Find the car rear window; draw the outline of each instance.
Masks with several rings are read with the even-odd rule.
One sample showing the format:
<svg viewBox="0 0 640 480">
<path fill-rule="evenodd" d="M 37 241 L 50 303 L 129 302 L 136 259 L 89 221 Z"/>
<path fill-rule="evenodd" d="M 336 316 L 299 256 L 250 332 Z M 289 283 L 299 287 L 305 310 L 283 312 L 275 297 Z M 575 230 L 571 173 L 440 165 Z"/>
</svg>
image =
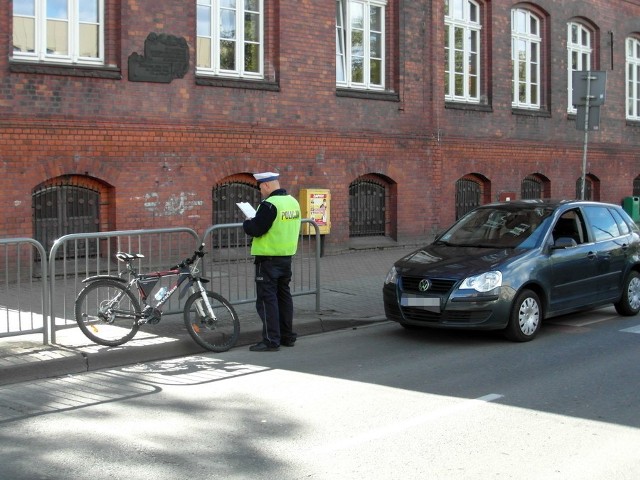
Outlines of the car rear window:
<svg viewBox="0 0 640 480">
<path fill-rule="evenodd" d="M 597 206 L 588 206 L 584 208 L 586 217 L 587 217 L 592 229 L 593 234 L 596 241 L 602 241 L 617 237 L 621 235 L 618 224 L 608 208 Z"/>
<path fill-rule="evenodd" d="M 610 210 L 616 221 L 618 225 L 620 232 L 624 235 L 630 233 L 630 227 L 624 220 L 620 213 L 615 209 Z"/>
</svg>

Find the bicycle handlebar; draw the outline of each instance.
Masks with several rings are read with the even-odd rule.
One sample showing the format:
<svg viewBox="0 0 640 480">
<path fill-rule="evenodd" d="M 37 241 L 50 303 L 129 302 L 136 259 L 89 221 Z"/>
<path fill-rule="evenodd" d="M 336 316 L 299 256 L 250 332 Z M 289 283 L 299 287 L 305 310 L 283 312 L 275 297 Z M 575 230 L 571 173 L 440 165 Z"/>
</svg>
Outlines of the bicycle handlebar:
<svg viewBox="0 0 640 480">
<path fill-rule="evenodd" d="M 177 268 L 184 268 L 192 264 L 196 261 L 197 258 L 202 258 L 207 253 L 204 250 L 205 243 L 202 243 L 192 256 L 184 260 L 177 265 L 173 267 L 172 268 L 172 269 Z"/>
</svg>

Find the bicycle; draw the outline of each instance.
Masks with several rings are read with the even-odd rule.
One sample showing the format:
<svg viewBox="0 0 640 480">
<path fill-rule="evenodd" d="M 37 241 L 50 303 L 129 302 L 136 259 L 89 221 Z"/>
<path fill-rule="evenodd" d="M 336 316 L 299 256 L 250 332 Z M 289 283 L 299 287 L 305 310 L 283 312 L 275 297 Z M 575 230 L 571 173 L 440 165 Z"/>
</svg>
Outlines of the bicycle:
<svg viewBox="0 0 640 480">
<path fill-rule="evenodd" d="M 192 294 L 187 298 L 183 311 L 185 326 L 195 342 L 206 349 L 216 352 L 225 352 L 236 344 L 240 330 L 239 319 L 232 305 L 220 294 L 206 290 L 203 285 L 209 281 L 199 276 L 198 264 L 205 254 L 203 243 L 192 256 L 167 270 L 139 274 L 132 262 L 145 256 L 138 253 L 117 252 L 116 258 L 125 264 L 125 269 L 118 275 L 99 275 L 86 278 L 82 282 L 87 284 L 79 293 L 75 302 L 75 313 L 76 321 L 84 335 L 97 344 L 108 346 L 122 345 L 132 339 L 143 324 L 158 324 L 163 314 L 161 308 L 178 289 L 183 286 L 179 298 L 183 298 L 188 291 Z M 170 288 L 162 288 L 153 294 L 155 302 L 147 303 L 155 286 L 163 277 L 177 277 Z"/>
</svg>

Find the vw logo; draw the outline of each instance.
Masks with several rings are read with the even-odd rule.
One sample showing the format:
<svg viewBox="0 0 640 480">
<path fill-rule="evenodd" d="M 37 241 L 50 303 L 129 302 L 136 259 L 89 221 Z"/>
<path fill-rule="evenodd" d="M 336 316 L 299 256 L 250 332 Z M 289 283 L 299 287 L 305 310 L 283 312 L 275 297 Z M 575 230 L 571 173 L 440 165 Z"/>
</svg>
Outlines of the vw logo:
<svg viewBox="0 0 640 480">
<path fill-rule="evenodd" d="M 431 283 L 429 279 L 423 279 L 419 282 L 418 287 L 419 291 L 423 292 L 427 291 L 431 287 Z"/>
</svg>

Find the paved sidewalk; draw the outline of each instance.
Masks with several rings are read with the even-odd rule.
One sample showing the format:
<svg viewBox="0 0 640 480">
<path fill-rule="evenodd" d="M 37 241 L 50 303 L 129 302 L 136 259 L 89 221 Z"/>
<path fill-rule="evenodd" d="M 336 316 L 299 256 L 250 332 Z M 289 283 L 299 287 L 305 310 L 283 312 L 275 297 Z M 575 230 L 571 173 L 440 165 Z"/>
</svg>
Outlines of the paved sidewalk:
<svg viewBox="0 0 640 480">
<path fill-rule="evenodd" d="M 75 327 L 56 331 L 56 345 L 42 345 L 42 334 L 0 338 L 0 385 L 58 376 L 199 353 L 203 351 L 191 338 L 184 327 L 181 315 L 164 316 L 160 324 L 143 326 L 134 339 L 121 347 L 105 347 L 93 344 Z M 321 278 L 320 311 L 315 311 L 315 295 L 294 296 L 295 315 L 294 326 L 300 336 L 357 326 L 385 320 L 382 299 L 382 287 L 385 275 L 393 262 L 416 247 L 391 247 L 365 250 L 357 250 L 335 255 L 327 255 L 321 258 Z M 261 322 L 257 315 L 253 304 L 236 306 L 241 325 L 241 335 L 236 348 L 243 348 L 260 340 Z M 301 338 L 296 346 L 303 348 L 305 338 Z"/>
</svg>

